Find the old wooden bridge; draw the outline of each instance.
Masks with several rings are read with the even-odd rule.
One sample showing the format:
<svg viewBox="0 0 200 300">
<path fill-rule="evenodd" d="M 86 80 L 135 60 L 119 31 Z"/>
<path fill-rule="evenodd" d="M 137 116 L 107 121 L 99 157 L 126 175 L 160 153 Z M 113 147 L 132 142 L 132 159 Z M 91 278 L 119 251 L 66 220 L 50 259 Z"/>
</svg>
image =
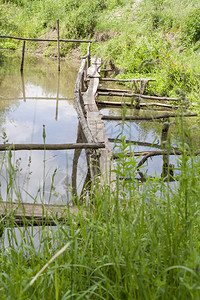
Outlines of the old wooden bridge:
<svg viewBox="0 0 200 300">
<path fill-rule="evenodd" d="M 114 167 L 114 160 L 118 156 L 113 154 L 110 142 L 116 141 L 107 137 L 103 120 L 156 121 L 162 120 L 161 146 L 156 146 L 160 149 L 156 151 L 135 152 L 134 155 L 141 157 L 137 167 L 139 168 L 150 156 L 163 155 L 163 173 L 166 178 L 169 164 L 169 155 L 179 155 L 183 152 L 176 148 L 171 148 L 170 153 L 165 149 L 165 145 L 170 124 L 169 119 L 182 116 L 187 117 L 196 116 L 196 114 L 171 112 L 166 110 L 171 109 L 176 110 L 181 99 L 164 97 L 149 96 L 145 94 L 145 87 L 154 79 L 121 79 L 102 77 L 101 74 L 107 75 L 116 71 L 112 68 L 106 69 L 101 69 L 102 62 L 100 58 L 91 57 L 90 54 L 91 41 L 83 41 L 88 43 L 87 54 L 82 58 L 80 68 L 78 74 L 74 92 L 74 99 L 79 121 L 77 140 L 76 144 L 40 144 L 6 144 L 0 145 L 0 151 L 9 149 L 13 151 L 22 150 L 30 150 L 75 149 L 73 164 L 72 184 L 74 196 L 76 193 L 76 180 L 78 160 L 82 150 L 85 149 L 86 153 L 88 168 L 88 172 L 85 183 L 90 182 L 98 184 L 109 183 L 111 190 L 115 188 L 116 175 L 113 171 Z M 0 211 L 2 223 L 13 219 L 16 225 L 55 225 L 59 222 L 67 222 L 66 215 L 67 210 L 77 215 L 79 209 L 75 206 L 62 206 L 38 204 L 14 203 L 1 201 L 0 204 Z M 122 107 L 125 105 L 137 109 L 157 107 L 165 110 L 161 113 L 155 112 L 151 115 L 133 116 L 122 116 L 104 116 L 99 112 L 98 105 L 109 106 L 118 106 Z M 132 89 L 117 89 L 102 87 L 106 82 L 130 82 L 132 85 Z M 99 96 L 119 97 L 122 101 L 103 101 L 99 100 Z M 24 42 L 22 56 L 22 67 L 23 65 L 25 44 Z M 138 145 L 141 142 L 135 141 L 127 141 Z M 58 33 L 58 53 L 60 39 Z M 71 42 L 74 40 L 62 40 L 65 42 Z M 142 182 L 145 178 L 140 173 Z M 2 36 L 2 38 L 15 38 L 13 37 L 8 37 Z M 58 62 L 58 70 L 61 69 Z M 171 104 L 173 101 L 176 105 Z M 24 41 L 28 40 L 21 38 Z M 124 101 L 128 99 L 131 101 Z"/>
</svg>

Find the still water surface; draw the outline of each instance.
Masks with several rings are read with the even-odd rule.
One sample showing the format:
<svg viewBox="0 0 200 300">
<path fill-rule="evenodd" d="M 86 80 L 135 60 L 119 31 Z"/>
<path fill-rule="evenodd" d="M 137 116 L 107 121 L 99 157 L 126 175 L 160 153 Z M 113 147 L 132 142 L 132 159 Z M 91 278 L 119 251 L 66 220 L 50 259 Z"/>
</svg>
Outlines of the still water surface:
<svg viewBox="0 0 200 300">
<path fill-rule="evenodd" d="M 14 56 L 5 58 L 0 70 L 0 129 L 1 135 L 0 142 L 3 143 L 6 139 L 10 143 L 43 143 L 43 125 L 45 125 L 46 143 L 65 143 L 76 142 L 78 123 L 77 114 L 74 105 L 74 88 L 78 70 L 80 66 L 80 61 L 62 61 L 60 76 L 57 70 L 57 61 L 30 56 L 26 56 L 23 76 L 21 76 L 20 70 L 20 57 Z M 16 173 L 16 180 L 12 181 L 14 191 L 7 188 L 11 180 L 9 172 L 13 170 L 9 163 L 8 157 L 4 158 L 3 152 L 0 152 L 1 161 L 5 162 L 2 167 L 1 175 L 1 193 L 3 199 L 8 199 L 8 195 L 13 192 L 19 195 L 24 202 L 42 201 L 45 203 L 59 203 L 66 204 L 70 198 L 72 179 L 72 167 L 74 154 L 74 150 L 66 151 L 22 151 L 16 151 L 13 155 L 11 161 Z M 140 143 L 131 146 L 131 151 L 136 151 L 159 150 L 161 143 L 161 123 L 155 122 L 127 122 L 123 125 L 117 121 L 105 121 L 106 132 L 108 137 L 114 139 L 120 135 L 125 135 L 127 139 Z M 143 173 L 153 176 L 162 174 L 163 162 L 163 156 L 157 156 L 147 161 L 142 169 Z M 77 184 L 78 194 L 82 189 L 87 170 L 86 160 L 84 151 L 82 151 L 78 166 Z M 121 109 L 113 108 L 100 108 L 101 114 L 121 114 Z M 168 162 L 176 166 L 177 162 L 177 158 L 171 156 Z M 175 131 L 175 125 L 170 125 L 170 132 Z M 131 112 L 127 110 L 127 113 L 142 114 L 142 111 Z M 149 143 L 149 145 L 142 145 L 141 142 Z M 54 181 L 52 186 L 52 177 Z"/>
<path fill-rule="evenodd" d="M 43 125 L 45 125 L 46 143 L 67 143 L 76 142 L 78 126 L 77 114 L 74 105 L 74 87 L 80 62 L 69 61 L 71 62 L 62 61 L 60 76 L 57 71 L 57 61 L 31 56 L 26 56 L 23 77 L 20 72 L 20 57 L 15 55 L 11 57 L 5 57 L 0 67 L 0 143 L 7 141 L 11 143 L 43 143 Z M 70 199 L 72 180 L 72 167 L 74 154 L 74 150 L 66 151 L 23 151 L 12 152 L 12 157 L 0 151 L 0 174 L 1 194 L 2 200 L 20 199 L 24 202 L 36 202 L 64 204 L 68 203 Z M 105 121 L 106 132 L 108 137 L 114 139 L 120 135 L 124 135 L 130 140 L 149 143 L 148 147 L 141 144 L 131 146 L 131 150 L 137 151 L 154 150 L 160 149 L 161 139 L 161 124 L 145 122 L 126 122 L 123 126 L 117 121 Z M 142 171 L 152 176 L 161 175 L 163 164 L 162 155 L 148 160 Z M 77 173 L 77 189 L 80 194 L 87 171 L 85 152 L 82 151 L 79 161 Z M 100 108 L 102 114 L 122 114 L 120 109 Z M 40 247 L 39 229 L 34 228 L 33 234 L 36 248 Z M 9 232 L 5 231 L 5 245 L 9 245 L 8 238 Z M 172 155 L 169 162 L 176 165 L 177 159 Z M 16 236 L 19 241 L 22 233 L 16 228 Z M 174 131 L 175 127 L 171 125 L 170 132 Z M 137 114 L 143 113 L 137 111 Z"/>
<path fill-rule="evenodd" d="M 61 62 L 61 70 L 60 75 L 57 71 L 57 62 L 48 59 L 26 56 L 23 76 L 21 76 L 20 70 L 20 57 L 14 56 L 5 58 L 1 67 L 0 78 L 0 130 L 1 134 L 0 143 L 3 143 L 6 139 L 10 143 L 44 143 L 43 132 L 43 125 L 45 125 L 45 132 L 46 134 L 45 143 L 69 143 L 76 142 L 78 122 L 73 100 L 75 83 L 80 62 L 68 61 Z M 4 156 L 3 152 L 0 153 L 1 163 L 4 162 L 2 168 L 1 175 L 1 192 L 3 200 L 8 199 L 8 193 L 20 194 L 24 202 L 32 202 L 36 200 L 39 202 L 43 199 L 43 203 L 54 203 L 52 202 L 67 204 L 71 190 L 72 167 L 74 150 L 68 150 L 66 151 L 28 151 L 20 151 L 12 152 L 12 157 L 11 161 L 13 166 L 16 171 L 13 170 L 9 163 L 8 155 Z M 87 170 L 84 151 L 82 151 L 78 167 L 77 186 L 79 193 L 82 187 L 85 174 Z M 16 181 L 14 174 L 12 174 L 14 191 L 8 191 L 7 187 L 10 180 L 10 172 L 16 173 Z M 55 172 L 53 187 L 52 190 L 52 177 Z"/>
</svg>

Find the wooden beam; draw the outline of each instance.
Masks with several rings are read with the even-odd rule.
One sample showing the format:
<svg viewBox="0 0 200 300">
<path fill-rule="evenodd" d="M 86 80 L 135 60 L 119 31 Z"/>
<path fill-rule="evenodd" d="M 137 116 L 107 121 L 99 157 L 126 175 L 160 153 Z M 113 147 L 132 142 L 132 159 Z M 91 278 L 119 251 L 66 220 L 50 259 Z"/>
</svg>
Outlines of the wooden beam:
<svg viewBox="0 0 200 300">
<path fill-rule="evenodd" d="M 8 202 L 0 202 L 0 209 L 1 221 L 5 223 L 14 221 L 15 224 L 19 226 L 24 226 L 25 224 L 31 226 L 49 225 L 54 226 L 61 222 L 66 223 L 67 221 L 68 211 L 73 214 L 77 215 L 79 211 L 78 207 L 71 206 L 65 205 L 55 205 L 39 204 Z"/>
<path fill-rule="evenodd" d="M 193 113 L 177 114 L 169 114 L 168 113 L 164 114 L 155 116 L 121 116 L 111 116 L 103 115 L 102 118 L 104 120 L 127 120 L 132 121 L 153 120 L 163 119 L 173 117 L 177 118 L 178 117 L 196 117 L 197 115 L 197 113 Z"/>
<path fill-rule="evenodd" d="M 104 101 L 96 100 L 96 102 L 98 105 L 107 106 L 123 106 L 125 105 L 129 107 L 136 108 L 137 105 L 127 102 L 116 102 Z M 154 106 L 166 108 L 170 108 L 177 109 L 178 107 L 179 106 L 169 105 L 171 104 L 155 103 L 141 103 L 140 101 L 140 107 L 152 107 Z"/>
<path fill-rule="evenodd" d="M 166 101 L 181 101 L 181 99 L 179 98 L 162 97 L 154 96 L 150 96 L 141 94 L 133 93 L 124 93 L 108 92 L 98 92 L 97 95 L 100 96 L 106 96 L 123 97 L 127 97 L 131 98 L 135 97 L 149 100 Z"/>
<path fill-rule="evenodd" d="M 0 151 L 8 150 L 10 150 L 8 149 L 17 151 L 20 150 L 60 150 L 79 149 L 94 149 L 105 148 L 105 144 L 102 142 L 103 143 L 98 142 L 100 143 L 78 143 L 58 144 L 14 144 L 0 144 Z"/>
<path fill-rule="evenodd" d="M 0 38 L 6 38 L 19 40 L 28 41 L 43 42 L 43 41 L 50 42 L 57 42 L 57 39 L 52 39 L 36 38 L 28 38 L 18 37 L 12 36 L 0 35 Z M 70 42 L 87 43 L 92 43 L 92 41 L 91 40 L 87 40 L 73 39 L 60 39 L 60 42 Z"/>
<path fill-rule="evenodd" d="M 137 79 L 126 79 L 110 78 L 100 78 L 100 81 L 104 81 L 119 82 L 132 82 L 136 81 L 134 82 L 139 82 L 143 80 L 146 80 L 150 82 L 152 81 L 156 81 L 156 79 L 143 79 L 145 78 Z"/>
</svg>

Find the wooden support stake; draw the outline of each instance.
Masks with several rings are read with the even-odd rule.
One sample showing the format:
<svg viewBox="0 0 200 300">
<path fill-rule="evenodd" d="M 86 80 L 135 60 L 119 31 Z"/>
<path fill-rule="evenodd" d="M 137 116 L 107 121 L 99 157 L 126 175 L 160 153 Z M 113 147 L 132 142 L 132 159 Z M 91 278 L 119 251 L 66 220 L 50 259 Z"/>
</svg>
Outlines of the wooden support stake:
<svg viewBox="0 0 200 300">
<path fill-rule="evenodd" d="M 59 30 L 59 19 L 57 19 L 57 41 L 58 55 L 58 71 L 60 71 L 60 45 Z"/>
<path fill-rule="evenodd" d="M 23 72 L 24 62 L 25 48 L 26 41 L 24 40 L 23 42 L 22 55 L 21 67 L 20 71 Z"/>
</svg>

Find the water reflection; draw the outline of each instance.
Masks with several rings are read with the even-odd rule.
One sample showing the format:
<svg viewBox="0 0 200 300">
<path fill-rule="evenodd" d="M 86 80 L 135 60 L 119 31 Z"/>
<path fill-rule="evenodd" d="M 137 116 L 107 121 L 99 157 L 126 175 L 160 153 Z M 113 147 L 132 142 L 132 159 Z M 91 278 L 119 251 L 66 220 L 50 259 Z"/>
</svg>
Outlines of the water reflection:
<svg viewBox="0 0 200 300">
<path fill-rule="evenodd" d="M 130 143 L 129 150 L 131 153 L 136 152 L 154 151 L 171 148 L 176 148 L 176 143 L 173 142 L 170 137 L 175 128 L 175 124 L 170 125 L 167 123 L 143 121 L 128 121 L 124 122 L 114 121 L 104 121 L 107 135 L 114 148 L 116 139 L 124 135 L 128 143 Z M 140 169 L 139 176 L 140 180 L 143 181 L 147 175 L 152 177 L 157 176 L 166 178 L 168 169 L 173 167 L 173 171 L 174 173 L 174 166 L 177 166 L 177 160 L 176 156 L 172 155 L 159 155 L 161 156 L 150 157 L 145 163 L 141 165 L 142 169 Z M 102 113 L 107 115 L 112 114 L 116 115 L 121 114 L 121 109 L 112 109 L 105 108 L 101 109 Z M 128 110 L 127 115 L 143 115 L 145 111 L 135 110 Z M 136 157 L 138 166 L 143 157 Z M 114 153 L 119 151 L 118 147 L 114 149 Z M 146 114 L 149 112 L 145 112 L 145 116 Z M 175 171 L 177 174 L 177 169 Z"/>
<path fill-rule="evenodd" d="M 5 59 L 4 65 L 6 68 L 0 72 L 0 97 L 1 109 L 0 118 L 1 138 L 0 143 L 7 141 L 10 143 L 44 143 L 43 135 L 43 125 L 45 125 L 46 138 L 45 143 L 69 143 L 76 142 L 78 126 L 77 115 L 74 105 L 73 99 L 74 95 L 74 87 L 79 66 L 79 62 L 62 62 L 61 72 L 57 73 L 57 62 L 55 61 L 32 57 L 26 57 L 26 67 L 22 75 L 19 70 L 19 64 L 20 57 L 14 56 Z M 2 166 L 1 179 L 1 192 L 3 200 L 9 200 L 10 194 L 7 188 L 11 174 L 14 179 L 13 182 L 13 191 L 16 194 L 15 201 L 20 194 L 22 201 L 30 202 L 34 201 L 48 203 L 66 203 L 70 200 L 72 177 L 72 169 L 74 150 L 68 151 L 29 151 L 20 151 L 12 152 L 12 159 L 8 154 L 0 153 L 0 157 Z M 77 187 L 79 194 L 81 190 L 87 170 L 85 154 L 82 150 L 80 156 L 77 173 Z"/>
</svg>

